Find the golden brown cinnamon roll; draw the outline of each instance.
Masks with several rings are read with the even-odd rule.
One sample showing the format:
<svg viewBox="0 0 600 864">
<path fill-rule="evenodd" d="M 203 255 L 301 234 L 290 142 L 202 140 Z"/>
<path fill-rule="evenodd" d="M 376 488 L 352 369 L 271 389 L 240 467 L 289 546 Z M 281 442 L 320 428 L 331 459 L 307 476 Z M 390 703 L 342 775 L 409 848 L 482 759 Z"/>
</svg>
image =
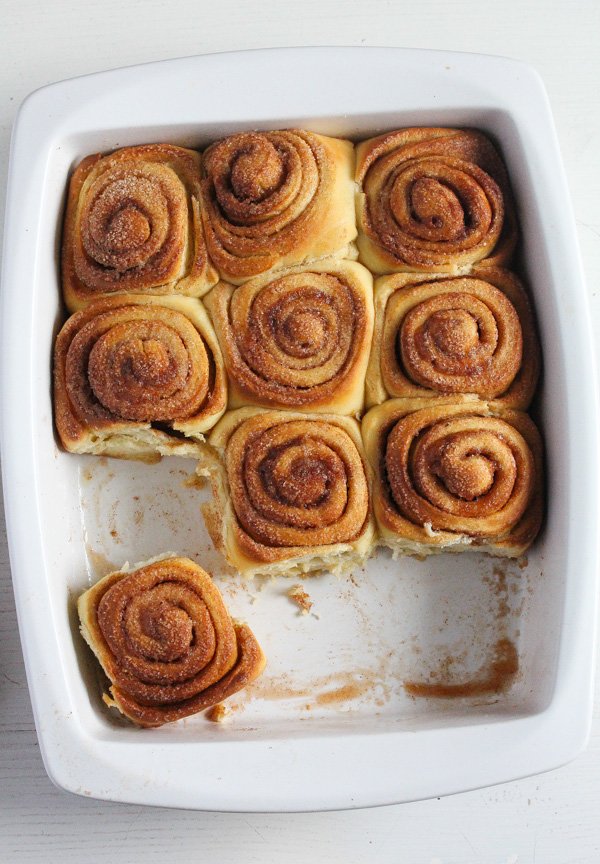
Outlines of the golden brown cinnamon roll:
<svg viewBox="0 0 600 864">
<path fill-rule="evenodd" d="M 94 652 L 111 683 L 110 694 L 103 697 L 107 705 L 116 707 L 133 722 L 142 727 L 155 727 L 187 717 L 212 706 L 248 685 L 263 671 L 265 658 L 256 639 L 247 625 L 232 622 L 218 589 L 206 572 L 190 559 L 175 557 L 140 564 L 130 571 L 112 572 L 79 597 L 78 606 L 82 634 Z"/>
<path fill-rule="evenodd" d="M 507 265 L 516 243 L 517 231 L 506 170 L 497 152 L 489 140 L 479 131 L 438 128 L 410 128 L 385 134 L 358 144 L 356 177 L 360 187 L 357 202 L 359 233 L 358 243 L 360 259 L 372 272 L 381 274 L 405 271 L 414 271 L 458 274 L 466 271 L 470 265 L 485 259 L 496 265 Z"/>
<path fill-rule="evenodd" d="M 62 256 L 62 278 L 64 298 L 70 311 L 76 311 L 104 294 L 122 293 L 175 294 L 201 297 L 218 279 L 208 260 L 202 230 L 200 211 L 200 155 L 193 151 L 167 144 L 151 144 L 121 149 L 107 156 L 98 155 L 87 157 L 76 168 L 70 181 L 64 225 Z"/>
<path fill-rule="evenodd" d="M 355 262 L 329 261 L 306 268 L 294 268 L 282 275 L 258 277 L 237 288 L 222 282 L 213 289 L 205 301 L 211 314 L 229 378 L 229 408 L 246 405 L 355 414 L 364 407 L 364 383 L 373 327 L 373 297 L 372 278 L 366 269 Z"/>
<path fill-rule="evenodd" d="M 397 552 L 422 555 L 449 550 L 479 549 L 495 554 L 518 558 L 536 538 L 542 517 L 542 451 L 539 433 L 527 414 L 516 411 L 493 412 L 488 404 L 473 397 L 457 396 L 432 399 L 394 399 L 372 409 L 363 419 L 362 430 L 367 455 L 375 473 L 373 502 L 382 543 Z"/>
<path fill-rule="evenodd" d="M 530 305 L 519 280 L 508 271 L 500 268 L 473 268 L 470 276 L 454 277 L 397 274 L 377 280 L 375 290 L 376 324 L 366 384 L 367 405 L 379 404 L 389 397 L 434 397 L 441 394 L 474 393 L 500 407 L 527 409 L 534 392 L 539 372 L 540 354 Z"/>
<path fill-rule="evenodd" d="M 348 141 L 325 137 L 301 129 L 269 132 L 245 132 L 230 136 L 210 146 L 203 155 L 203 217 L 208 251 L 223 280 L 236 284 L 275 268 L 282 268 L 334 255 L 341 258 L 356 257 L 350 245 L 356 236 L 353 171 L 354 157 L 352 144 Z"/>
<path fill-rule="evenodd" d="M 373 526 L 370 514 L 368 473 L 357 422 L 347 417 L 267 411 L 256 408 L 243 408 L 227 413 L 210 435 L 209 442 L 220 457 L 212 477 L 215 501 L 204 508 L 205 521 L 214 543 L 223 553 L 230 564 L 245 575 L 291 575 L 319 571 L 342 572 L 360 564 L 372 549 Z"/>
<path fill-rule="evenodd" d="M 121 295 L 104 298 L 69 318 L 58 335 L 55 346 L 54 375 L 55 420 L 61 442 L 68 451 L 156 461 L 164 454 L 200 456 L 204 433 L 213 426 L 225 410 L 227 399 L 226 379 L 219 347 L 207 314 L 200 301 L 192 298 Z"/>
</svg>

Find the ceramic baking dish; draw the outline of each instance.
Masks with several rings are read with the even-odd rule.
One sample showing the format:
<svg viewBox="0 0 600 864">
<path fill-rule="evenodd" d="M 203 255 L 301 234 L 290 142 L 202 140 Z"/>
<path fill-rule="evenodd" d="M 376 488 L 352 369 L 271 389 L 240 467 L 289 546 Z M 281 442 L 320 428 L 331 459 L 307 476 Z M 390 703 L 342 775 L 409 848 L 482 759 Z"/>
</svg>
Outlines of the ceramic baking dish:
<svg viewBox="0 0 600 864">
<path fill-rule="evenodd" d="M 48 86 L 28 97 L 19 113 L 12 140 L 3 275 L 3 471 L 12 571 L 24 654 L 41 750 L 50 778 L 69 791 L 112 800 L 216 810 L 306 810 L 388 804 L 456 792 L 544 771 L 572 759 L 586 743 L 591 718 L 597 557 L 598 425 L 589 317 L 572 213 L 546 94 L 535 72 L 521 63 L 493 57 L 390 49 L 321 48 L 247 52 L 188 58 L 103 73 Z M 382 551 L 352 578 L 321 577 L 303 582 L 314 604 L 308 615 L 300 615 L 283 580 L 246 584 L 228 572 L 210 544 L 198 513 L 207 492 L 186 483 L 194 464 L 175 459 L 154 466 L 68 455 L 57 447 L 53 432 L 50 378 L 52 342 L 61 320 L 58 260 L 62 211 L 68 174 L 83 155 L 136 143 L 163 141 L 198 147 L 235 130 L 297 126 L 356 140 L 407 125 L 472 126 L 486 131 L 502 150 L 514 188 L 521 226 L 524 266 L 534 299 L 543 346 L 544 378 L 534 413 L 544 432 L 547 455 L 547 516 L 543 532 L 524 562 L 506 562 L 476 554 L 438 556 L 426 562 L 393 559 Z M 74 598 L 107 570 L 170 550 L 192 556 L 214 572 L 234 616 L 248 619 L 267 653 L 268 670 L 250 691 L 232 698 L 229 719 L 218 725 L 201 716 L 155 730 L 136 730 L 103 707 L 98 669 L 78 633 Z M 457 699 L 413 698 L 404 683 L 481 677 L 500 638 L 517 646 L 520 668 L 508 690 Z"/>
</svg>

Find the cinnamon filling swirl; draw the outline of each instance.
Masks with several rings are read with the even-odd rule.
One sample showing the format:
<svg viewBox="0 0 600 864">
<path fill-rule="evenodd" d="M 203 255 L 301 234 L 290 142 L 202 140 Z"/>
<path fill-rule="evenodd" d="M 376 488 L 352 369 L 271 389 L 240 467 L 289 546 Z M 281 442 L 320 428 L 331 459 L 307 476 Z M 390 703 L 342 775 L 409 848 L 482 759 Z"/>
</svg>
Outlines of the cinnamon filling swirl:
<svg viewBox="0 0 600 864">
<path fill-rule="evenodd" d="M 497 417 L 466 414 L 447 416 L 425 409 L 404 417 L 394 424 L 388 434 L 383 455 L 385 473 L 392 503 L 406 519 L 420 526 L 428 525 L 435 531 L 446 531 L 478 537 L 503 537 L 524 514 L 532 495 L 536 473 L 533 454 L 524 438 L 512 425 Z"/>
<path fill-rule="evenodd" d="M 235 289 L 222 282 L 215 290 L 209 301 L 229 376 L 241 393 L 240 402 L 245 398 L 257 404 L 276 407 L 313 407 L 330 403 L 340 391 L 356 387 L 358 407 L 362 404 L 364 373 L 372 328 L 372 303 L 366 287 L 348 266 L 338 272 L 314 272 L 309 270 L 288 274 L 266 283 L 253 281 Z"/>
<path fill-rule="evenodd" d="M 487 398 L 492 398 L 507 391 L 521 367 L 523 352 L 523 332 L 517 311 L 505 295 L 488 283 L 472 279 L 462 279 L 428 284 L 407 292 L 398 291 L 388 302 L 383 333 L 382 360 L 382 375 L 388 392 L 397 396 L 407 378 L 425 388 L 444 393 L 476 393 Z"/>
<path fill-rule="evenodd" d="M 224 278 L 239 282 L 270 269 L 285 259 L 289 263 L 298 263 L 310 256 L 312 243 L 316 241 L 317 257 L 336 252 L 355 236 L 353 213 L 337 213 L 334 189 L 339 185 L 341 174 L 337 163 L 346 164 L 347 177 L 341 179 L 348 185 L 347 204 L 351 206 L 350 155 L 340 156 L 344 142 L 331 142 L 334 149 L 331 153 L 325 138 L 302 129 L 268 132 L 249 132 L 233 135 L 210 146 L 204 154 L 202 187 L 204 207 L 204 224 L 209 254 Z M 326 208 L 332 211 L 334 223 L 339 221 L 336 234 L 332 235 L 333 247 L 320 251 L 319 237 L 312 239 L 314 230 L 328 235 L 333 227 L 326 222 Z M 345 227 L 345 222 L 350 224 L 350 233 Z"/>
<path fill-rule="evenodd" d="M 211 378 L 210 362 L 205 344 L 200 334 L 185 316 L 173 310 L 156 306 L 121 306 L 91 317 L 81 312 L 88 319 L 75 333 L 67 351 L 65 366 L 67 392 L 80 420 L 88 424 L 103 420 L 112 421 L 119 419 L 142 422 L 169 421 L 188 418 L 198 413 L 207 399 Z"/>
<path fill-rule="evenodd" d="M 511 249 L 515 242 L 514 217 L 508 206 L 509 191 L 504 166 L 490 142 L 480 133 L 469 130 L 409 129 L 376 139 L 363 145 L 362 157 L 359 161 L 358 178 L 362 183 L 364 198 L 359 214 L 362 227 L 367 237 L 384 255 L 374 252 L 377 272 L 393 272 L 396 268 L 428 271 L 457 269 L 487 258 L 501 242 Z"/>
<path fill-rule="evenodd" d="M 62 263 L 65 298 L 72 311 L 81 308 L 100 295 L 137 291 L 152 294 L 176 293 L 193 296 L 203 294 L 217 279 L 208 261 L 201 225 L 200 206 L 200 154 L 165 143 L 126 148 L 106 156 L 90 156 L 77 166 L 71 180 L 66 210 Z"/>
<path fill-rule="evenodd" d="M 313 547 L 353 541 L 360 535 L 368 518 L 369 496 L 364 464 L 354 443 L 346 432 L 337 426 L 313 419 L 285 421 L 281 416 L 273 423 L 268 414 L 257 416 L 236 430 L 229 441 L 225 457 L 232 501 L 237 519 L 247 534 L 255 541 L 269 547 Z"/>
<path fill-rule="evenodd" d="M 97 654 L 112 684 L 109 703 L 113 703 L 127 716 L 140 726 L 156 726 L 188 716 L 215 704 L 243 687 L 259 674 L 265 664 L 262 652 L 250 630 L 231 621 L 219 592 L 207 573 L 189 559 L 175 558 L 148 564 L 128 574 L 117 572 L 105 578 L 80 598 L 79 608 L 84 634 Z"/>
</svg>

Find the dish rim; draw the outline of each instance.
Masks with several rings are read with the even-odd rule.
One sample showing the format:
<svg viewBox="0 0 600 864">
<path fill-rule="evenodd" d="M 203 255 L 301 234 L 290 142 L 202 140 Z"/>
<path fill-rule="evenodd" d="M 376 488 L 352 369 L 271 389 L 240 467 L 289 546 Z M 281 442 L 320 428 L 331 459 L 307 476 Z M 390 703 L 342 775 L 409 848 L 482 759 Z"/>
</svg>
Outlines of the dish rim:
<svg viewBox="0 0 600 864">
<path fill-rule="evenodd" d="M 546 771 L 573 759 L 586 744 L 590 729 L 593 693 L 597 564 L 598 412 L 590 317 L 568 191 L 546 93 L 537 72 L 520 61 L 478 54 L 395 48 L 281 48 L 211 54 L 139 65 L 84 76 L 45 86 L 26 97 L 14 125 L 9 166 L 2 285 L 2 455 L 7 531 L 19 627 L 39 742 L 47 772 L 56 785 L 69 791 L 109 800 L 210 810 L 255 811 L 306 811 L 383 805 L 463 791 Z M 227 92 L 228 75 L 256 88 L 270 77 L 283 85 L 264 100 L 272 107 L 236 121 L 235 111 L 252 104 L 238 94 L 223 107 L 222 126 L 251 121 L 262 126 L 270 117 L 333 116 L 325 107 L 342 103 L 332 69 L 347 72 L 366 83 L 384 81 L 386 74 L 420 74 L 437 82 L 423 111 L 444 113 L 477 104 L 508 113 L 520 131 L 544 141 L 545 160 L 540 169 L 553 175 L 552 208 L 561 203 L 555 255 L 562 254 L 561 270 L 571 273 L 570 325 L 578 361 L 591 372 L 581 386 L 585 395 L 577 420 L 579 453 L 570 455 L 577 483 L 578 534 L 586 543 L 571 552 L 554 693 L 546 709 L 536 714 L 465 726 L 383 734 L 255 740 L 188 745 L 201 751 L 202 778 L 180 783 L 174 775 L 189 764 L 190 754 L 175 742 L 134 745 L 136 752 L 122 742 L 99 740 L 78 719 L 62 676 L 51 676 L 52 661 L 61 662 L 53 632 L 44 623 L 45 604 L 39 574 L 45 574 L 42 517 L 32 446 L 34 425 L 32 358 L 14 336 L 29 329 L 32 294 L 11 287 L 34 282 L 35 256 L 28 255 L 25 234 L 36 241 L 42 217 L 37 182 L 44 179 L 50 149 L 66 136 L 107 128 L 119 129 L 136 97 L 137 118 L 128 127 L 144 130 L 173 124 L 179 96 L 168 103 L 169 86 L 212 79 L 216 93 Z M 355 117 L 404 111 L 391 88 L 378 87 L 368 112 L 356 108 Z M 285 86 L 301 78 L 304 86 L 291 115 Z M 164 768 L 163 777 L 145 783 L 148 755 Z M 470 87 L 469 98 L 451 108 L 459 88 Z M 396 768 L 410 777 L 409 785 L 399 789 Z M 101 111 L 104 123 L 91 127 L 95 111 Z M 315 765 L 328 783 L 316 783 Z M 122 769 L 123 751 L 131 764 Z"/>
</svg>

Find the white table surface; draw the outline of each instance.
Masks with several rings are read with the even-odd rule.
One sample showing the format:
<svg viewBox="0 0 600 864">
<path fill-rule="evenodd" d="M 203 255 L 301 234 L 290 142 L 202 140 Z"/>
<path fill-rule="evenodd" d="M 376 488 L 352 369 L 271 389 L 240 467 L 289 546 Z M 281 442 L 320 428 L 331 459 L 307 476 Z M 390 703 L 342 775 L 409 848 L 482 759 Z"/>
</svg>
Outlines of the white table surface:
<svg viewBox="0 0 600 864">
<path fill-rule="evenodd" d="M 54 788 L 45 774 L 36 738 L 17 629 L 4 528 L 0 536 L 0 862 L 97 862 L 111 860 L 132 864 L 171 861 L 319 862 L 421 864 L 578 864 L 600 862 L 600 690 L 597 686 L 592 736 L 587 750 L 568 766 L 537 777 L 447 798 L 398 806 L 348 812 L 293 815 L 210 814 L 104 803 L 70 795 Z M 347 0 L 147 0 L 53 0 L 0 0 L 0 211 L 3 215 L 10 130 L 19 103 L 31 90 L 50 82 L 98 70 L 166 58 L 236 49 L 297 45 L 365 45 L 447 49 L 496 54 L 522 59 L 535 66 L 544 79 L 552 105 L 574 206 L 597 339 L 600 335 L 600 210 L 596 204 L 600 189 L 600 4 L 595 0 L 505 0 L 502 4 L 476 0 L 365 0 L 360 4 Z"/>
</svg>

